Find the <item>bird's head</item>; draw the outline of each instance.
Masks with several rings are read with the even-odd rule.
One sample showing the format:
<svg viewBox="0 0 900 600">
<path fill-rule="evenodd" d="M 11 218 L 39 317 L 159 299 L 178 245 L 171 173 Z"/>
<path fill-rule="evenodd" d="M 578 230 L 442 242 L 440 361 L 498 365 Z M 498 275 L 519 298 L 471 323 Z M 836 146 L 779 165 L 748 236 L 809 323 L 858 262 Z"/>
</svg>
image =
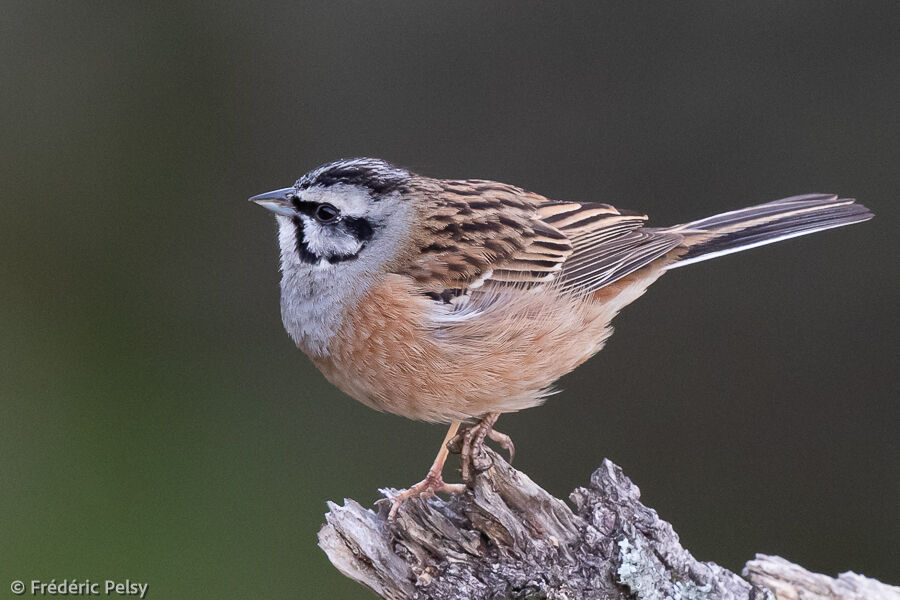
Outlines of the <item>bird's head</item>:
<svg viewBox="0 0 900 600">
<path fill-rule="evenodd" d="M 293 186 L 254 196 L 250 200 L 277 214 L 283 268 L 334 269 L 345 263 L 367 257 L 384 260 L 398 247 L 398 240 L 408 228 L 414 209 L 404 197 L 413 174 L 379 159 L 355 158 L 335 161 L 316 168 L 299 178 Z"/>
</svg>

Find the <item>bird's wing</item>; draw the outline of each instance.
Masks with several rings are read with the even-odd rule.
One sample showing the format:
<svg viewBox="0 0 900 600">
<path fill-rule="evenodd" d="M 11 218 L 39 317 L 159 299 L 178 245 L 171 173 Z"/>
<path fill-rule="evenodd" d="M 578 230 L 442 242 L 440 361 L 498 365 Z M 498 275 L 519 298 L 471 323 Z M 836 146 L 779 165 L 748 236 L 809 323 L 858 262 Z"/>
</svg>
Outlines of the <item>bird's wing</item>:
<svg viewBox="0 0 900 600">
<path fill-rule="evenodd" d="M 618 209 L 608 204 L 594 203 L 548 202 L 538 208 L 538 214 L 542 221 L 566 234 L 573 247 L 573 253 L 565 260 L 558 277 L 560 288 L 568 291 L 590 293 L 612 283 L 645 266 L 679 246 L 683 239 L 680 234 L 669 231 L 644 227 L 646 215 Z"/>
<path fill-rule="evenodd" d="M 413 278 L 423 292 L 445 302 L 479 288 L 488 281 L 501 282 L 534 283 L 554 278 L 573 249 L 570 239 L 557 228 L 544 224 L 537 216 L 537 207 L 545 198 L 508 185 L 484 180 L 432 180 L 416 191 L 423 199 L 417 208 L 420 212 L 419 226 L 414 230 L 409 258 L 398 268 L 398 272 Z"/>
<path fill-rule="evenodd" d="M 442 303 L 467 303 L 473 294 L 484 295 L 500 290 L 521 289 L 552 283 L 575 293 L 590 293 L 625 276 L 675 248 L 683 239 L 679 234 L 643 227 L 645 216 L 599 203 L 556 202 L 509 185 L 483 180 L 441 180 L 436 188 L 422 194 L 429 199 L 423 205 L 423 226 L 416 236 L 413 255 L 402 271 L 415 279 L 425 294 Z"/>
</svg>

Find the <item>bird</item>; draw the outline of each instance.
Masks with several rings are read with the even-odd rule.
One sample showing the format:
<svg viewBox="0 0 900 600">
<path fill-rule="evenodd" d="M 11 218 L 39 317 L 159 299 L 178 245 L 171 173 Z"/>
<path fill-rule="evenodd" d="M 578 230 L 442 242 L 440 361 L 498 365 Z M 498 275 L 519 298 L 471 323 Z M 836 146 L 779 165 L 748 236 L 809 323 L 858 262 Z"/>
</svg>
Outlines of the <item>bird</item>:
<svg viewBox="0 0 900 600">
<path fill-rule="evenodd" d="M 493 428 L 500 415 L 543 404 L 555 381 L 600 351 L 612 332 L 610 323 L 619 311 L 642 295 L 648 286 L 670 270 L 769 243 L 868 220 L 874 214 L 853 199 L 829 194 L 798 195 L 668 227 L 649 227 L 644 214 L 593 201 L 558 201 L 506 183 L 482 179 L 442 179 L 427 177 L 377 158 L 346 158 L 324 164 L 301 176 L 293 185 L 249 198 L 276 215 L 280 253 L 280 306 L 283 325 L 291 339 L 333 385 L 368 407 L 416 420 L 449 424 L 449 429 L 424 479 L 391 497 L 390 519 L 409 498 L 465 492 L 477 472 L 487 468 L 482 444 L 490 437 L 514 455 L 512 439 Z M 445 483 L 442 472 L 450 449 L 460 453 L 462 483 Z"/>
</svg>

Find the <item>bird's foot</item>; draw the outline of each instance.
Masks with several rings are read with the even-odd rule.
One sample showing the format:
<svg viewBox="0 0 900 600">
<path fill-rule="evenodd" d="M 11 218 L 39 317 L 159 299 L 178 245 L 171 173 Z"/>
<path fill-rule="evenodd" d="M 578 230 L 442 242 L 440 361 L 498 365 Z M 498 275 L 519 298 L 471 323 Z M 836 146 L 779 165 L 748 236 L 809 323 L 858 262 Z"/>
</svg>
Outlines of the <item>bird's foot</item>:
<svg viewBox="0 0 900 600">
<path fill-rule="evenodd" d="M 488 438 L 498 443 L 502 448 L 508 452 L 509 456 L 509 462 L 512 463 L 515 455 L 515 446 L 510 436 L 501 432 L 491 428 L 487 434 Z M 447 444 L 449 451 L 454 454 L 461 454 L 464 441 L 464 437 L 467 430 L 463 430 L 455 435 Z M 477 423 L 471 427 L 477 426 Z"/>
<path fill-rule="evenodd" d="M 492 467 L 492 462 L 484 450 L 484 440 L 488 437 L 499 444 L 510 453 L 510 461 L 514 458 L 515 448 L 510 437 L 500 432 L 493 430 L 493 425 L 499 417 L 499 413 L 489 413 L 477 423 L 459 433 L 447 443 L 447 447 L 452 452 L 461 454 L 461 475 L 464 482 L 471 487 L 474 483 L 474 473 L 482 472 Z"/>
<path fill-rule="evenodd" d="M 386 498 L 379 501 L 382 502 L 391 501 L 391 506 L 388 519 L 393 520 L 402 505 L 408 500 L 412 498 L 429 498 L 434 496 L 438 492 L 451 494 L 458 493 L 464 493 L 466 490 L 466 485 L 462 484 L 449 484 L 444 482 L 440 472 L 435 473 L 430 470 L 425 479 L 407 489 L 400 492 L 388 499 Z"/>
</svg>

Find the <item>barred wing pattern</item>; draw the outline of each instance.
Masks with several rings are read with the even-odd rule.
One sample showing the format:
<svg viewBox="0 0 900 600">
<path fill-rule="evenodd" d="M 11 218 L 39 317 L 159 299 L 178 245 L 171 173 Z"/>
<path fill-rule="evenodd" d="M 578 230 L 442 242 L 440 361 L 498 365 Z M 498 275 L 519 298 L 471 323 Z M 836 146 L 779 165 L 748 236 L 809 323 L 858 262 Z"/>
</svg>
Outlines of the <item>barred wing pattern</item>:
<svg viewBox="0 0 900 600">
<path fill-rule="evenodd" d="M 683 241 L 681 235 L 663 230 L 643 228 L 647 216 L 629 211 L 621 211 L 610 205 L 597 203 L 551 203 L 539 208 L 539 214 L 545 223 L 558 228 L 568 236 L 573 246 L 573 253 L 563 263 L 559 279 L 562 290 L 590 293 L 614 282 L 646 265 L 677 247 Z"/>
<path fill-rule="evenodd" d="M 423 238 L 418 244 L 423 250 L 413 263 L 409 272 L 431 298 L 462 307 L 475 294 L 483 299 L 503 290 L 522 289 L 553 283 L 574 294 L 589 294 L 641 268 L 679 245 L 683 236 L 665 230 L 644 228 L 647 216 L 599 203 L 556 202 L 513 186 L 482 180 L 440 181 L 439 193 L 433 193 L 428 204 Z"/>
<path fill-rule="evenodd" d="M 528 246 L 500 269 L 496 269 L 485 281 L 486 290 L 490 289 L 490 284 L 503 283 L 534 283 L 556 281 L 560 290 L 580 294 L 589 294 L 626 276 L 676 248 L 683 241 L 681 235 L 663 230 L 643 228 L 647 216 L 628 211 L 621 211 L 610 205 L 599 203 L 546 202 L 537 207 L 535 223 L 564 237 L 570 248 L 567 252 L 561 252 L 543 265 L 544 272 L 534 271 L 534 262 L 529 262 L 533 246 Z"/>
</svg>

